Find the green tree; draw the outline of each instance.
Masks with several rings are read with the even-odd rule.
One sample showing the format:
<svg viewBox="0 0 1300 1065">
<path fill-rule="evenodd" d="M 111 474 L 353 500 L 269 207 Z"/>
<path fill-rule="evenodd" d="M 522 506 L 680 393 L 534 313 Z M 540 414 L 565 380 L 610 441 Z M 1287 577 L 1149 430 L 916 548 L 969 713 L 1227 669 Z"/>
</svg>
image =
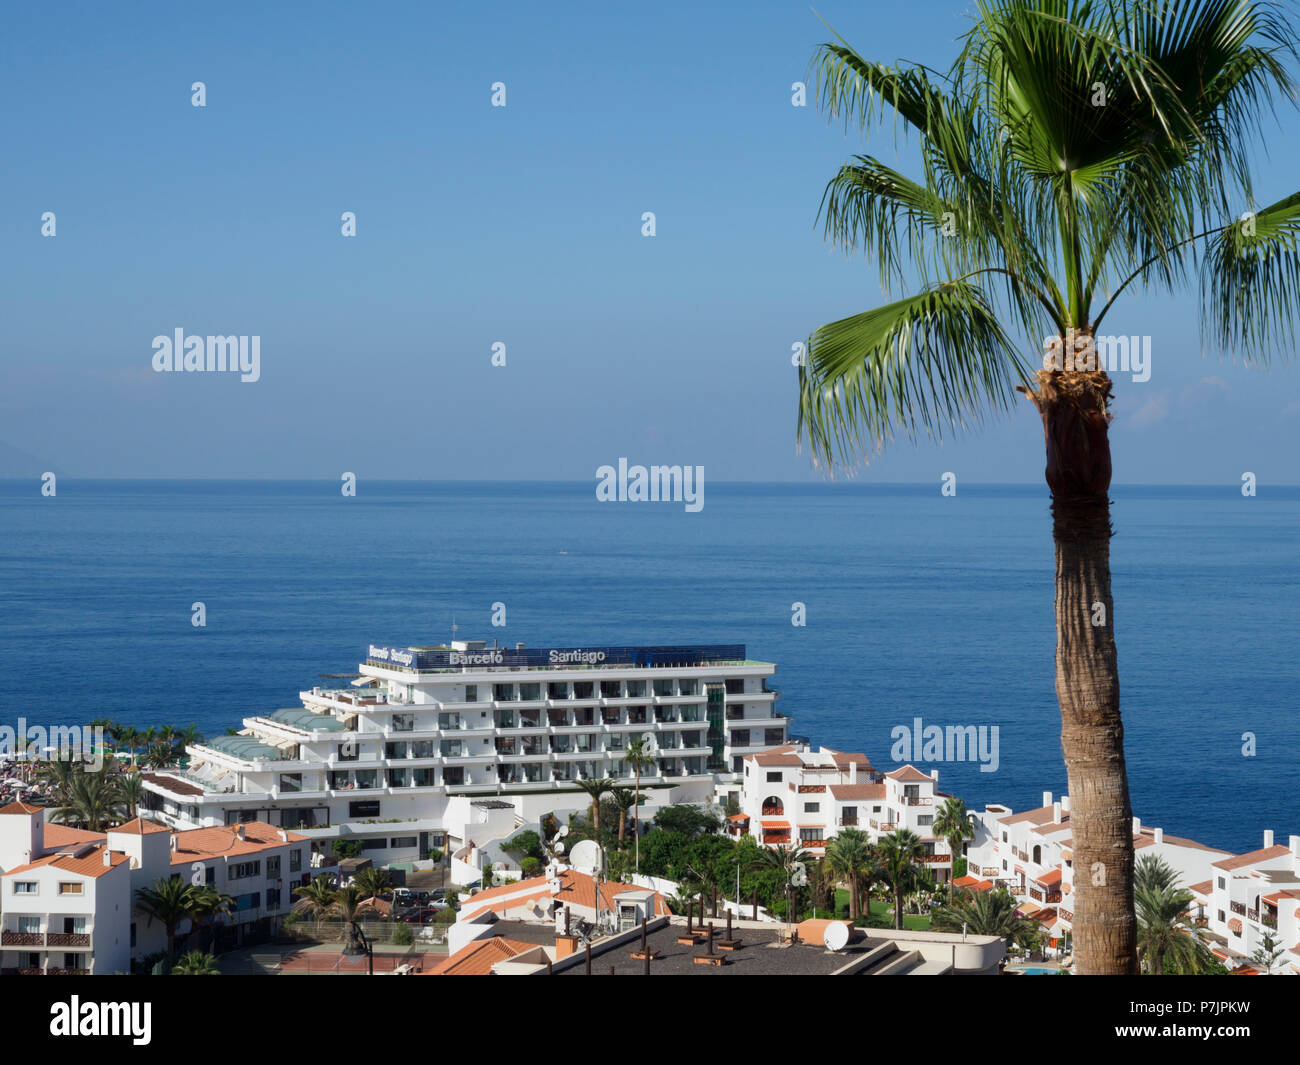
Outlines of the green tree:
<svg viewBox="0 0 1300 1065">
<path fill-rule="evenodd" d="M 151 887 L 138 889 L 136 893 L 135 909 L 145 914 L 150 924 L 156 920 L 165 927 L 167 942 L 167 955 L 169 959 L 175 956 L 176 929 L 183 921 L 195 918 L 197 900 L 194 886 L 177 876 L 166 879 L 162 878 L 155 879 Z"/>
<path fill-rule="evenodd" d="M 198 929 L 205 933 L 204 938 L 208 938 L 210 946 L 215 940 L 215 932 L 213 928 L 217 918 L 231 913 L 235 906 L 235 899 L 209 884 L 193 885 L 192 915 Z"/>
<path fill-rule="evenodd" d="M 1138 922 L 1138 954 L 1149 975 L 1164 975 L 1166 958 L 1173 959 L 1181 972 L 1201 972 L 1212 962 L 1212 954 L 1204 940 L 1204 930 L 1195 925 L 1190 910 L 1194 897 L 1190 891 L 1173 887 L 1143 887 L 1136 890 L 1135 899 Z"/>
<path fill-rule="evenodd" d="M 52 819 L 60 823 L 73 825 L 94 832 L 104 832 L 109 826 L 119 822 L 124 808 L 117 782 L 106 763 L 100 770 L 91 772 L 83 768 L 73 768 L 68 776 L 62 803 L 53 812 Z"/>
<path fill-rule="evenodd" d="M 1264 932 L 1261 938 L 1260 944 L 1252 954 L 1251 961 L 1262 970 L 1265 975 L 1274 975 L 1273 970 L 1284 953 L 1285 949 L 1271 932 Z"/>
<path fill-rule="evenodd" d="M 196 950 L 188 952 L 180 957 L 171 971 L 171 975 L 221 975 L 215 959 L 211 954 Z"/>
<path fill-rule="evenodd" d="M 963 842 L 975 839 L 975 830 L 965 803 L 960 798 L 948 797 L 940 807 L 935 815 L 932 827 L 933 834 L 944 839 L 948 846 L 952 859 L 951 880 L 958 877 L 957 865 L 960 859 Z"/>
<path fill-rule="evenodd" d="M 593 831 L 598 835 L 600 828 L 599 812 L 600 800 L 603 795 L 614 787 L 614 780 L 607 778 L 580 780 L 576 782 L 579 789 L 587 793 L 591 800 L 590 807 L 591 819 Z"/>
<path fill-rule="evenodd" d="M 890 885 L 893 893 L 895 914 L 895 929 L 903 929 L 903 894 L 915 884 L 917 877 L 916 863 L 925 852 L 921 839 L 909 829 L 902 828 L 882 837 L 879 844 L 879 851 L 882 876 Z"/>
<path fill-rule="evenodd" d="M 293 889 L 293 894 L 298 897 L 292 907 L 293 911 L 309 916 L 319 925 L 329 914 L 336 900 L 337 892 L 332 883 L 332 878 L 328 874 L 315 877 L 307 884 Z"/>
<path fill-rule="evenodd" d="M 847 883 L 849 892 L 849 918 L 855 921 L 860 913 L 859 908 L 862 896 L 860 885 L 863 876 L 879 869 L 880 862 L 875 848 L 865 832 L 856 828 L 844 827 L 834 836 L 827 846 L 824 860 L 827 869 L 834 878 Z"/>
<path fill-rule="evenodd" d="M 145 792 L 143 784 L 143 779 L 139 773 L 132 772 L 119 775 L 116 781 L 117 797 L 122 806 L 128 819 L 137 817 L 140 806 L 144 799 Z"/>
<path fill-rule="evenodd" d="M 624 843 L 628 811 L 634 809 L 638 802 L 638 797 L 632 789 L 624 788 L 615 788 L 610 791 L 619 811 L 617 841 L 620 846 Z"/>
<path fill-rule="evenodd" d="M 1026 944 L 1037 930 L 1034 922 L 1018 914 L 1016 900 L 1003 888 L 985 891 L 956 890 L 950 902 L 937 908 L 932 914 L 931 927 L 935 931 L 999 936 L 1005 940 L 1008 946 Z"/>
<path fill-rule="evenodd" d="M 376 897 L 386 896 L 391 892 L 394 886 L 394 879 L 392 874 L 389 870 L 370 867 L 361 871 L 353 878 L 353 882 L 364 895 Z"/>
<path fill-rule="evenodd" d="M 818 48 L 813 76 L 824 112 L 866 131 L 881 124 L 918 135 L 921 177 L 915 180 L 873 156 L 859 155 L 841 167 L 825 189 L 821 212 L 829 240 L 875 259 L 887 290 L 917 280 L 914 293 L 814 330 L 800 374 L 798 434 L 821 465 L 852 464 L 896 435 L 940 434 L 978 421 L 987 409 L 1013 407 L 1013 386 L 1030 398 L 1042 420 L 1056 555 L 1056 676 L 1077 868 L 1105 867 L 1105 881 L 1078 880 L 1074 922 L 1078 970 L 1089 974 L 1138 972 L 1130 801 L 1124 756 L 1109 555 L 1111 381 L 1095 354 L 1104 321 L 1125 292 L 1173 292 L 1199 271 L 1203 332 L 1209 345 L 1257 363 L 1290 348 L 1300 301 L 1300 192 L 1256 210 L 1249 167 L 1259 118 L 1295 92 L 1286 64 L 1297 54 L 1295 33 L 1268 0 L 1149 0 L 1120 4 L 1065 0 L 976 0 L 975 19 L 951 68 L 869 62 L 841 40 Z M 1053 338 L 1041 371 L 1020 352 L 1041 337 Z"/>
<path fill-rule="evenodd" d="M 625 749 L 620 756 L 625 766 L 632 770 L 635 776 L 634 795 L 634 838 L 636 846 L 636 858 L 635 862 L 636 872 L 640 873 L 640 837 L 639 824 L 640 782 L 642 771 L 655 765 L 654 756 L 644 738 L 638 737 L 629 740 Z"/>
<path fill-rule="evenodd" d="M 658 810 L 653 820 L 655 827 L 671 831 L 675 831 L 689 837 L 718 832 L 722 826 L 720 820 L 706 806 L 691 804 L 675 804 Z"/>
</svg>

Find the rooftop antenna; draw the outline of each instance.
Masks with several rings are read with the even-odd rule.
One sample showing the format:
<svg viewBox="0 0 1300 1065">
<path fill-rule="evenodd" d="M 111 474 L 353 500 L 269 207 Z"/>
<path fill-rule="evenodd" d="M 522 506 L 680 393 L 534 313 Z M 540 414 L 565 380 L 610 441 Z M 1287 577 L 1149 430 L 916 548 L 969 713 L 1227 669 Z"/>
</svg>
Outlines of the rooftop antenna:
<svg viewBox="0 0 1300 1065">
<path fill-rule="evenodd" d="M 456 624 L 454 614 L 453 616 L 451 627 L 451 642 L 454 643 L 456 639 L 456 632 L 458 631 L 458 627 Z"/>
</svg>

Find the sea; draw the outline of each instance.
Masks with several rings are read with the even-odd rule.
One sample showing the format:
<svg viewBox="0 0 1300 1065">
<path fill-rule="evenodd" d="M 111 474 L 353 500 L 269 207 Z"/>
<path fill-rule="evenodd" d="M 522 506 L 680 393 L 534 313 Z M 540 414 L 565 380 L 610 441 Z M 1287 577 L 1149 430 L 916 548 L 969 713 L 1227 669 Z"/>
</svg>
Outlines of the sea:
<svg viewBox="0 0 1300 1065">
<path fill-rule="evenodd" d="M 598 502 L 592 484 L 359 481 L 354 497 L 330 481 L 60 481 L 55 496 L 42 496 L 39 481 L 0 481 L 0 724 L 75 724 L 106 717 L 138 727 L 193 724 L 213 736 L 269 710 L 300 705 L 297 693 L 356 669 L 369 644 L 430 645 L 454 638 L 536 646 L 744 643 L 749 657 L 777 663 L 778 710 L 792 717 L 791 733 L 818 745 L 863 752 L 878 769 L 896 769 L 897 730 L 936 725 L 996 729 L 997 760 L 911 760 L 975 810 L 995 801 L 1022 810 L 1067 790 L 1054 689 L 1053 547 L 1045 487 L 962 484 L 956 496 L 943 496 L 938 485 L 710 483 L 698 513 L 680 503 Z M 1117 486 L 1113 491 L 1112 591 L 1133 810 L 1146 825 L 1239 853 L 1261 847 L 1263 830 L 1300 834 L 1300 614 L 1300 488 L 1260 488 L 1253 498 L 1227 487 Z"/>
</svg>

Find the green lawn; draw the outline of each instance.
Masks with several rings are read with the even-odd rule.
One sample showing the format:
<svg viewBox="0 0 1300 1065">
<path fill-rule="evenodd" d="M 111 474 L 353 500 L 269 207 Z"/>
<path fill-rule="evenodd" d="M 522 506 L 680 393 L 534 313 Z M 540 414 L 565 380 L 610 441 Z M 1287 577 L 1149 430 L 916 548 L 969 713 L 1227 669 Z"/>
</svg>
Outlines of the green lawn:
<svg viewBox="0 0 1300 1065">
<path fill-rule="evenodd" d="M 929 916 L 904 914 L 903 919 L 904 929 L 924 931 L 930 929 L 931 921 Z M 870 903 L 870 910 L 873 915 L 887 919 L 892 922 L 892 904 L 873 898 Z M 838 889 L 835 895 L 835 901 L 837 912 L 839 908 L 848 904 L 848 890 Z"/>
</svg>

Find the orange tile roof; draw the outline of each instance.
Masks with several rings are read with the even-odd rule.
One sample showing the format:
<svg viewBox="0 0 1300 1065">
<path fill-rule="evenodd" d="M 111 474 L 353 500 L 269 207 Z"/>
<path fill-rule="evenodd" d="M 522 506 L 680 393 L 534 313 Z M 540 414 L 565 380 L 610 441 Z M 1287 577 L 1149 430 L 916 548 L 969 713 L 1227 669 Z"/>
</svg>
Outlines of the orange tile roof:
<svg viewBox="0 0 1300 1065">
<path fill-rule="evenodd" d="M 742 813 L 743 814 L 732 815 L 727 819 L 732 822 L 749 821 L 749 816 Z"/>
<path fill-rule="evenodd" d="M 253 821 L 239 825 L 204 828 L 174 832 L 176 846 L 171 855 L 171 865 L 178 865 L 204 859 L 252 854 L 289 843 L 305 841 L 308 837 L 294 832 L 286 832 L 287 840 L 280 839 L 280 829 L 265 823 Z M 238 828 L 244 830 L 244 840 L 238 837 Z"/>
<path fill-rule="evenodd" d="M 1037 825 L 1048 823 L 1053 823 L 1054 807 L 1048 806 L 997 819 L 1002 825 L 1010 825 L 1028 821 Z"/>
<path fill-rule="evenodd" d="M 438 964 L 427 975 L 490 975 L 492 966 L 501 961 L 507 961 L 538 946 L 534 944 L 498 937 L 493 937 L 470 943 Z"/>
<path fill-rule="evenodd" d="M 803 761 L 791 747 L 773 748 L 752 756 L 758 766 L 803 766 Z"/>
<path fill-rule="evenodd" d="M 1213 884 L 1213 880 L 1208 880 L 1190 886 L 1189 890 L 1195 894 L 1207 895 L 1212 892 Z"/>
<path fill-rule="evenodd" d="M 1285 846 L 1273 846 L 1213 863 L 1213 868 L 1229 871 L 1287 855 L 1291 853 L 1289 848 Z"/>
<path fill-rule="evenodd" d="M 12 814 L 10 815 L 24 814 L 28 815 L 34 813 L 41 812 L 42 808 L 19 801 L 17 801 L 0 808 L 0 815 Z"/>
<path fill-rule="evenodd" d="M 1190 839 L 1170 835 L 1166 832 L 1162 838 L 1164 844 L 1177 847 L 1201 850 L 1231 856 L 1231 852 L 1218 848 L 1209 846 Z M 1134 836 L 1135 849 L 1154 844 L 1154 829 L 1144 827 L 1139 835 Z"/>
<path fill-rule="evenodd" d="M 969 875 L 965 875 L 953 880 L 953 886 L 960 887 L 973 887 L 980 882 L 978 878 Z"/>
<path fill-rule="evenodd" d="M 42 838 L 46 849 L 55 849 L 88 842 L 105 842 L 105 834 L 74 828 L 53 822 L 46 822 L 43 827 Z"/>
<path fill-rule="evenodd" d="M 1062 875 L 1060 869 L 1055 869 L 1034 879 L 1035 882 L 1044 886 L 1050 886 L 1061 881 Z"/>
<path fill-rule="evenodd" d="M 497 913 L 519 908 L 539 899 L 553 899 L 559 904 L 576 906 L 596 910 L 595 880 L 589 875 L 570 869 L 560 873 L 561 889 L 557 895 L 550 894 L 548 877 L 542 876 L 479 892 L 462 901 L 462 911 L 458 920 L 464 920 L 490 909 Z M 628 891 L 648 891 L 635 885 L 603 880 L 600 885 L 601 909 L 612 910 L 615 896 Z M 654 902 L 653 915 L 667 914 L 669 910 L 661 894 L 653 891 Z"/>
<path fill-rule="evenodd" d="M 828 789 L 836 800 L 864 800 L 884 798 L 885 792 L 885 784 L 868 783 L 851 785 L 846 784 L 828 785 Z"/>
<path fill-rule="evenodd" d="M 110 831 L 131 834 L 140 835 L 171 831 L 168 827 L 151 821 L 147 821 L 142 818 L 137 817 L 112 829 Z"/>
<path fill-rule="evenodd" d="M 886 777 L 902 782 L 933 782 L 933 778 L 917 769 L 913 765 L 908 764 L 895 771 L 885 774 Z"/>
<path fill-rule="evenodd" d="M 845 766 L 855 763 L 859 765 L 870 765 L 870 762 L 864 753 L 835 751 L 828 748 L 822 748 L 823 751 L 832 755 L 832 761 L 838 766 Z"/>
<path fill-rule="evenodd" d="M 7 877 L 24 873 L 38 868 L 51 867 L 67 873 L 96 878 L 129 861 L 129 857 L 121 852 L 110 852 L 110 865 L 105 865 L 104 861 L 105 845 L 95 847 L 83 856 L 79 857 L 63 854 L 48 855 L 30 863 L 10 870 L 3 875 Z"/>
</svg>

